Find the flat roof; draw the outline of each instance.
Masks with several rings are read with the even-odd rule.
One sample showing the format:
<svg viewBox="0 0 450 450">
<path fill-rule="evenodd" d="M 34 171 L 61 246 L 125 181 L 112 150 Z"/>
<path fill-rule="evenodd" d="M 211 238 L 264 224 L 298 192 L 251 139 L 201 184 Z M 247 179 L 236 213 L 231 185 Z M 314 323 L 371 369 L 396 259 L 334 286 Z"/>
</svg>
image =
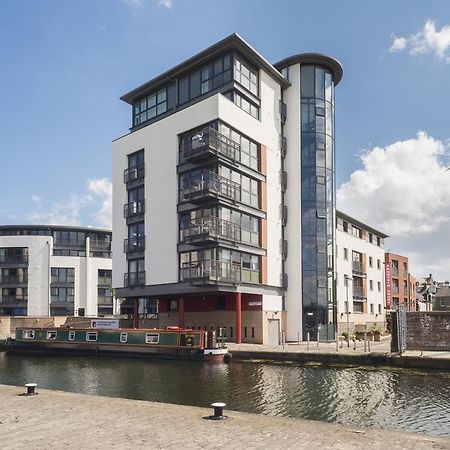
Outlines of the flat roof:
<svg viewBox="0 0 450 450">
<path fill-rule="evenodd" d="M 337 210 L 336 211 L 336 215 L 341 218 L 346 220 L 366 230 L 383 238 L 385 238 L 390 237 L 381 231 L 364 223 L 341 211 Z"/>
<path fill-rule="evenodd" d="M 130 104 L 146 93 L 149 93 L 154 90 L 181 75 L 189 71 L 214 57 L 219 55 L 225 51 L 233 49 L 240 51 L 250 62 L 264 69 L 268 73 L 285 88 L 291 85 L 289 81 L 284 78 L 278 70 L 252 47 L 237 33 L 233 33 L 225 38 L 170 69 L 156 77 L 121 96 L 120 99 Z"/>
<path fill-rule="evenodd" d="M 68 231 L 93 232 L 112 233 L 112 229 L 106 229 L 91 227 L 72 226 L 60 225 L 25 225 L 21 224 L 19 225 L 0 225 L 0 230 L 45 230 Z"/>
</svg>

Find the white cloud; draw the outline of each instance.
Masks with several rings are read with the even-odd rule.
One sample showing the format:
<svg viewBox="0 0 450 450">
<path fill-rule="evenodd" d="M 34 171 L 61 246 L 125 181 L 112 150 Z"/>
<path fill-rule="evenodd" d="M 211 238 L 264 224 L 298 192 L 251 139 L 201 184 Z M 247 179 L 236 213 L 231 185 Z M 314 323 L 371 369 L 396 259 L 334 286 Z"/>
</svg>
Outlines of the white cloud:
<svg viewBox="0 0 450 450">
<path fill-rule="evenodd" d="M 86 183 L 87 192 L 80 194 L 73 194 L 68 198 L 54 203 L 48 208 L 43 207 L 43 201 L 39 196 L 33 195 L 32 198 L 35 204 L 35 209 L 28 215 L 27 219 L 30 223 L 37 224 L 59 225 L 84 226 L 93 226 L 111 228 L 112 224 L 112 187 L 111 183 L 107 178 L 101 179 L 89 179 Z"/>
<path fill-rule="evenodd" d="M 337 193 L 338 208 L 373 226 L 391 236 L 386 243 L 386 248 L 391 248 L 394 253 L 404 254 L 411 257 L 413 274 L 422 275 L 435 271 L 441 278 L 450 277 L 450 210 L 450 172 L 446 172 L 444 161 L 448 156 L 448 145 L 430 136 L 420 130 L 416 137 L 408 140 L 395 142 L 384 147 L 375 147 L 362 153 L 360 157 L 363 167 L 352 174 L 349 180 L 341 185 Z"/>
<path fill-rule="evenodd" d="M 172 9 L 172 0 L 158 0 L 158 5 L 161 6 L 166 7 L 168 9 Z"/>
<path fill-rule="evenodd" d="M 450 63 L 450 25 L 443 26 L 440 30 L 436 29 L 435 22 L 431 20 L 428 20 L 421 31 L 406 38 L 402 37 L 397 38 L 395 35 L 392 36 L 394 40 L 389 50 L 391 52 L 395 52 L 402 51 L 408 48 L 411 55 L 424 54 L 433 54 L 439 59 Z"/>
<path fill-rule="evenodd" d="M 42 199 L 41 198 L 40 196 L 33 194 L 31 197 L 32 201 L 35 203 L 40 203 Z"/>
</svg>

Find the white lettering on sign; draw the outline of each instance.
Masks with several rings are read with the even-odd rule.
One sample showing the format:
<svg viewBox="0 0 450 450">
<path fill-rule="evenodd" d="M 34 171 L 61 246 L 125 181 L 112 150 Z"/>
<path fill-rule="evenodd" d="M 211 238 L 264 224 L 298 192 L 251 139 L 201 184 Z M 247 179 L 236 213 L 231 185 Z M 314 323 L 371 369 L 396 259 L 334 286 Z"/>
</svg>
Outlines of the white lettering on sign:
<svg viewBox="0 0 450 450">
<path fill-rule="evenodd" d="M 251 306 L 262 306 L 262 302 L 260 301 L 255 301 L 253 302 L 249 302 L 248 305 Z"/>
<path fill-rule="evenodd" d="M 102 320 L 91 320 L 91 328 L 109 328 L 118 329 L 119 327 L 119 320 L 112 320 L 114 319 L 109 320 L 105 319 L 100 319 Z"/>
</svg>

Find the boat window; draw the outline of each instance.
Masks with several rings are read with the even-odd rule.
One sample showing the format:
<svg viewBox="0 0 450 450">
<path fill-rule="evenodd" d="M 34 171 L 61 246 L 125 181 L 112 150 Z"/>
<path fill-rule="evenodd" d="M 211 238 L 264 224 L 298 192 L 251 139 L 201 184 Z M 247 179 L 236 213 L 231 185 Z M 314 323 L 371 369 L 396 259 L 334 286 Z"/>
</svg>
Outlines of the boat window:
<svg viewBox="0 0 450 450">
<path fill-rule="evenodd" d="M 87 332 L 86 335 L 86 341 L 90 341 L 93 342 L 97 341 L 98 333 L 96 332 Z"/>
<path fill-rule="evenodd" d="M 75 331 L 69 331 L 68 339 L 70 340 L 74 340 L 75 338 Z"/>
<path fill-rule="evenodd" d="M 34 339 L 35 335 L 35 331 L 33 330 L 23 330 L 22 334 L 22 338 L 25 339 Z"/>
<path fill-rule="evenodd" d="M 57 331 L 47 331 L 47 339 L 54 339 L 52 340 L 56 339 L 57 335 Z"/>
<path fill-rule="evenodd" d="M 159 342 L 159 333 L 146 333 L 146 343 L 153 344 L 158 344 Z"/>
<path fill-rule="evenodd" d="M 122 332 L 121 334 L 120 332 L 120 342 L 122 343 L 126 343 L 127 341 L 127 336 L 128 336 L 126 332 Z"/>
</svg>

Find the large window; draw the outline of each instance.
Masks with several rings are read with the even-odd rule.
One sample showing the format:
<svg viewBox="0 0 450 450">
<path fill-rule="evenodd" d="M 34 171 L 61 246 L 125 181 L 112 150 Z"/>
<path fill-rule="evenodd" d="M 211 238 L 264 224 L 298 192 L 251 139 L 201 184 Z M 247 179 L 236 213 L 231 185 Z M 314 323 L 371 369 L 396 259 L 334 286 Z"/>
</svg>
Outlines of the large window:
<svg viewBox="0 0 450 450">
<path fill-rule="evenodd" d="M 252 93 L 256 96 L 258 96 L 258 70 L 245 61 L 239 56 L 235 61 L 235 70 L 234 72 L 235 80 Z"/>
<path fill-rule="evenodd" d="M 73 268 L 64 268 L 52 267 L 51 270 L 51 283 L 54 284 L 59 283 L 70 284 L 74 285 L 75 269 Z"/>
<path fill-rule="evenodd" d="M 73 303 L 74 301 L 74 288 L 72 287 L 51 287 L 51 303 L 59 303 L 57 302 L 66 303 Z"/>
<path fill-rule="evenodd" d="M 231 169 L 220 164 L 219 169 L 219 174 L 225 178 L 237 183 L 241 186 L 241 202 L 256 208 L 260 208 L 259 199 L 259 183 L 258 181 Z"/>
<path fill-rule="evenodd" d="M 138 125 L 150 119 L 167 111 L 167 88 L 163 88 L 140 100 L 134 105 L 134 125 Z"/>
<path fill-rule="evenodd" d="M 234 102 L 238 107 L 246 112 L 256 119 L 259 119 L 259 107 L 248 99 L 236 91 L 231 91 L 224 94 L 227 98 Z"/>
<path fill-rule="evenodd" d="M 216 88 L 231 81 L 231 55 L 225 55 L 202 67 L 198 70 L 180 79 L 178 83 L 178 103 L 182 104 L 203 95 Z"/>
<path fill-rule="evenodd" d="M 82 232 L 74 231 L 54 231 L 55 246 L 63 247 L 67 246 L 68 247 L 85 247 L 86 233 Z"/>
</svg>

